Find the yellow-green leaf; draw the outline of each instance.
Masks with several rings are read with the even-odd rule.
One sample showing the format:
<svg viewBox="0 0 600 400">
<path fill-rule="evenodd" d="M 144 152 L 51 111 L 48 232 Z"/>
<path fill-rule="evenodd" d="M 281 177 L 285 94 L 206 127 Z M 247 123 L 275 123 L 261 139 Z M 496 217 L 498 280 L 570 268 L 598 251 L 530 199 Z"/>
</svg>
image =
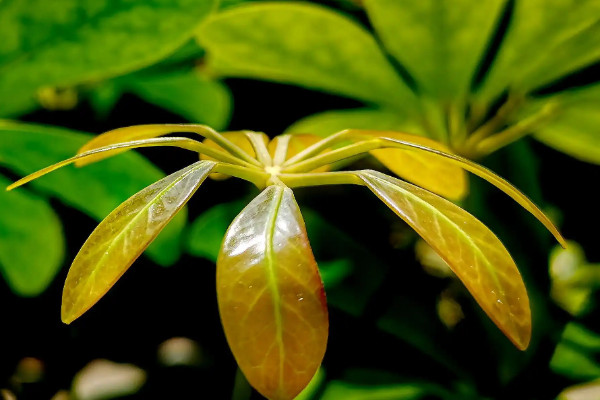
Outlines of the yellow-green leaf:
<svg viewBox="0 0 600 400">
<path fill-rule="evenodd" d="M 198 37 L 201 44 L 208 49 L 208 66 L 221 75 L 257 78 L 299 85 L 336 93 L 368 102 L 406 108 L 414 106 L 414 97 L 407 85 L 403 82 L 368 31 L 353 21 L 329 9 L 312 4 L 295 2 L 281 3 L 267 3 L 247 4 L 233 7 L 210 18 L 202 24 Z"/>
<path fill-rule="evenodd" d="M 309 382 L 319 367 L 325 351 L 328 334 L 328 316 L 323 286 L 310 246 L 301 214 L 291 190 L 282 186 L 269 186 L 238 215 L 227 231 L 217 263 L 217 291 L 220 314 L 229 345 L 241 369 L 250 383 L 263 395 L 272 400 L 293 399 Z"/>
<path fill-rule="evenodd" d="M 75 259 L 68 274 L 64 287 L 62 305 L 62 320 L 66 323 L 70 323 L 90 308 L 108 291 L 190 198 L 209 174 L 215 163 L 207 161 L 200 161 L 186 168 L 168 176 L 139 192 L 122 204 L 103 220 L 86 241 Z"/>
<path fill-rule="evenodd" d="M 528 346 L 531 335 L 531 317 L 527 293 L 520 274 L 512 258 L 498 238 L 477 219 L 453 203 L 417 187 L 374 171 L 364 171 L 356 174 L 363 180 L 367 187 L 423 237 L 448 264 L 492 320 L 519 349 L 524 350 Z"/>
</svg>

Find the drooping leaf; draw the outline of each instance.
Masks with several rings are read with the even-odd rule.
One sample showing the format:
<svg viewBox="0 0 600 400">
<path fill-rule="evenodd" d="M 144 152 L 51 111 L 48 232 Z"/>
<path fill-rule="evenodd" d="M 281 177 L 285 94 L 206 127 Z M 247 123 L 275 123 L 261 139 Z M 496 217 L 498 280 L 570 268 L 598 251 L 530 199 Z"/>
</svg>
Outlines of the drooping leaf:
<svg viewBox="0 0 600 400">
<path fill-rule="evenodd" d="M 201 161 L 166 177 L 139 192 L 122 204 L 104 219 L 93 232 L 84 244 L 73 262 L 64 286 L 61 314 L 63 322 L 70 323 L 90 308 L 108 291 L 190 198 L 209 174 L 215 163 L 207 161 Z"/>
<path fill-rule="evenodd" d="M 60 268 L 64 255 L 64 240 L 60 221 L 48 203 L 43 199 L 27 191 L 7 192 L 3 189 L 11 182 L 0 175 L 0 272 L 13 292 L 22 296 L 35 296 L 43 292 L 50 283 Z"/>
<path fill-rule="evenodd" d="M 447 100 L 452 100 L 465 95 L 469 89 L 473 76 L 506 0 L 473 1 L 469 0 L 366 0 L 364 4 L 373 25 L 389 52 L 406 68 L 426 93 Z"/>
<path fill-rule="evenodd" d="M 232 223 L 226 234 L 217 263 L 217 290 L 220 314 L 229 345 L 241 369 L 251 384 L 264 396 L 273 400 L 293 399 L 309 382 L 319 367 L 325 351 L 328 333 L 328 315 L 323 287 L 307 236 L 301 214 L 290 189 L 277 185 L 268 187 L 248 205 Z"/>
<path fill-rule="evenodd" d="M 164 108 L 182 116 L 191 122 L 206 124 L 218 130 L 224 128 L 229 120 L 231 109 L 231 96 L 227 88 L 219 82 L 203 76 L 197 71 L 180 71 L 168 74 L 134 74 L 123 79 L 125 88 L 151 103 Z"/>
<path fill-rule="evenodd" d="M 36 187 L 60 199 L 67 204 L 76 208 L 97 220 L 101 220 L 116 207 L 134 193 L 164 177 L 164 173 L 140 155 L 129 153 L 104 161 L 100 164 L 87 166 L 83 168 L 66 167 L 32 183 Z M 66 159 L 77 153 L 78 149 L 92 138 L 92 135 L 60 128 L 52 128 L 38 125 L 7 122 L 1 122 L 0 127 L 0 164 L 22 175 L 30 174 L 60 160 Z M 174 219 L 149 248 L 147 253 L 155 261 L 163 265 L 170 265 L 177 260 L 181 252 L 179 245 L 179 237 L 186 221 L 186 212 L 184 208 Z"/>
<path fill-rule="evenodd" d="M 0 48 L 0 109 L 3 116 L 10 116 L 13 98 L 31 98 L 40 87 L 55 86 L 68 86 L 118 75 L 146 66 L 168 55 L 192 36 L 197 24 L 214 8 L 215 0 L 154 0 L 150 2 L 140 2 L 96 0 L 59 0 L 48 2 L 41 0 L 9 0 L 3 2 L 0 17 L 0 35 L 3 39 Z"/>
<path fill-rule="evenodd" d="M 373 192 L 414 229 L 437 251 L 468 289 L 483 309 L 494 322 L 520 350 L 527 348 L 531 335 L 531 317 L 527 293 L 519 272 L 510 255 L 496 236 L 480 222 L 461 208 L 448 201 L 417 187 L 374 171 L 364 171 L 357 174 Z"/>
<path fill-rule="evenodd" d="M 511 20 L 501 46 L 481 89 L 480 98 L 485 101 L 490 102 L 508 88 L 516 92 L 525 93 L 540 87 L 579 69 L 600 60 L 600 3 L 595 0 L 517 0 Z"/>
<path fill-rule="evenodd" d="M 371 35 L 359 25 L 337 13 L 316 5 L 296 3 L 243 4 L 229 9 L 209 19 L 202 24 L 198 38 L 208 53 L 208 66 L 221 75 L 259 78 L 309 87 L 379 104 L 406 107 L 413 105 L 411 92 L 395 72 Z"/>
<path fill-rule="evenodd" d="M 565 328 L 561 336 L 561 340 L 557 346 L 550 362 L 550 368 L 555 372 L 573 379 L 593 379 L 600 378 L 600 365 L 597 361 L 597 358 L 600 353 L 600 335 L 587 329 L 583 326 L 574 322 L 570 322 Z"/>
</svg>

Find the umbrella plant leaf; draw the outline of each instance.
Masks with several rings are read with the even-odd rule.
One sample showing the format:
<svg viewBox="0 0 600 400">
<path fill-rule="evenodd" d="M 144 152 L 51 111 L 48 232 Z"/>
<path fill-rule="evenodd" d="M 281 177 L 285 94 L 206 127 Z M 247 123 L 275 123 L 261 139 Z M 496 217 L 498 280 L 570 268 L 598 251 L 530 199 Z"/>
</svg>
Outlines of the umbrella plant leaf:
<svg viewBox="0 0 600 400">
<path fill-rule="evenodd" d="M 328 334 L 328 315 L 323 285 L 310 246 L 301 214 L 291 190 L 278 184 L 268 187 L 239 214 L 231 225 L 225 237 L 217 263 L 217 291 L 220 314 L 227 340 L 240 368 L 250 383 L 264 396 L 273 400 L 293 399 L 309 382 L 319 367 L 325 351 Z"/>
<path fill-rule="evenodd" d="M 388 50 L 409 72 L 416 80 L 420 87 L 429 94 L 447 100 L 466 95 L 468 91 L 475 72 L 506 0 L 489 0 L 483 1 L 461 0 L 366 0 L 364 4 L 374 28 Z"/>
<path fill-rule="evenodd" d="M 34 187 L 52 195 L 97 220 L 101 220 L 110 212 L 134 193 L 164 177 L 164 173 L 143 157 L 134 153 L 129 153 L 105 161 L 101 164 L 87 166 L 83 168 L 68 167 L 33 182 Z M 29 174 L 59 160 L 65 159 L 76 153 L 78 149 L 91 139 L 92 135 L 60 128 L 53 128 L 37 125 L 2 121 L 0 125 L 0 164 L 19 174 Z M 169 265 L 176 261 L 180 254 L 179 237 L 185 224 L 187 212 L 183 209 L 149 248 L 147 254 L 155 261 L 162 265 Z"/>
<path fill-rule="evenodd" d="M 39 88 L 50 86 L 69 86 L 119 75 L 147 66 L 171 53 L 192 36 L 198 24 L 215 6 L 215 0 L 154 0 L 150 2 L 132 2 L 124 0 L 57 0 L 50 2 L 43 0 L 10 0 L 2 2 L 0 17 L 0 35 L 3 39 L 0 45 L 0 92 L 13 93 L 19 98 L 32 97 Z M 14 99 L 13 95 L 0 97 L 0 109 L 9 108 Z"/>
<path fill-rule="evenodd" d="M 545 85 L 581 68 L 600 60 L 600 2 L 592 0 L 517 0 L 508 29 L 495 59 L 492 64 L 479 94 L 480 98 L 488 102 L 492 101 L 506 89 L 513 91 L 524 93 Z"/>
<path fill-rule="evenodd" d="M 415 230 L 448 264 L 492 320 L 519 349 L 524 350 L 528 346 L 531 335 L 531 317 L 527 293 L 521 276 L 512 258 L 498 238 L 478 220 L 459 207 L 444 199 L 417 187 L 374 171 L 366 171 L 357 173 L 369 189 Z"/>
<path fill-rule="evenodd" d="M 209 174 L 215 163 L 207 161 L 200 161 L 192 165 L 168 176 L 153 184 L 134 195 L 109 214 L 96 228 L 84 244 L 73 262 L 64 286 L 61 314 L 64 322 L 69 323 L 76 319 L 91 307 L 108 291 L 190 198 Z"/>
<path fill-rule="evenodd" d="M 226 126 L 230 116 L 232 104 L 231 95 L 226 87 L 221 83 L 203 76 L 197 71 L 192 70 L 188 71 L 179 71 L 168 74 L 135 74 L 124 79 L 123 84 L 127 90 L 132 92 L 147 101 L 182 116 L 191 122 L 206 124 L 216 129 L 221 129 Z"/>
<path fill-rule="evenodd" d="M 8 192 L 2 189 L 10 182 L 0 175 L 0 272 L 13 292 L 22 296 L 36 296 L 43 292 L 51 282 L 60 268 L 64 256 L 65 244 L 60 221 L 50 205 L 43 199 L 27 191 Z"/>
<path fill-rule="evenodd" d="M 405 107 L 409 107 L 413 104 L 411 91 L 397 74 L 369 32 L 351 20 L 337 13 L 313 4 L 291 3 L 244 4 L 228 9 L 207 20 L 202 24 L 198 37 L 201 44 L 208 50 L 208 67 L 221 75 L 257 78 L 298 85 L 335 93 L 373 103 Z"/>
</svg>

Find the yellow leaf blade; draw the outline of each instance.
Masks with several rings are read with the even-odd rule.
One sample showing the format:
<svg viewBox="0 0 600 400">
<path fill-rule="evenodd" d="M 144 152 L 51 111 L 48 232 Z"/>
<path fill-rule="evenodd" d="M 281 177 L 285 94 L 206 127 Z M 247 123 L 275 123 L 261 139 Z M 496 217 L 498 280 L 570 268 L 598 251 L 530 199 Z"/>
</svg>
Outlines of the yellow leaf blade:
<svg viewBox="0 0 600 400">
<path fill-rule="evenodd" d="M 244 131 L 231 131 L 227 132 L 222 132 L 221 135 L 247 153 L 251 158 L 256 158 L 254 150 Z M 223 148 L 213 141 L 209 139 L 204 139 L 203 144 L 216 150 L 224 150 Z M 216 180 L 224 180 L 229 178 L 229 176 L 221 173 L 212 173 L 209 178 Z M 200 157 L 201 160 L 214 160 L 212 157 L 201 154 Z M 267 135 L 261 132 L 261 134 L 265 144 L 268 143 L 269 139 Z"/>
<path fill-rule="evenodd" d="M 406 151 L 399 149 L 382 149 L 369 152 L 395 174 L 437 194 L 453 200 L 460 200 L 468 194 L 468 183 L 466 172 L 455 164 L 435 155 L 424 152 Z M 452 151 L 443 144 L 426 137 L 391 131 L 356 131 L 372 137 L 387 137 L 393 139 L 411 142 L 449 153 Z"/>
<path fill-rule="evenodd" d="M 168 176 L 139 192 L 123 203 L 103 220 L 93 232 L 81 248 L 70 269 L 64 286 L 61 313 L 63 322 L 68 324 L 80 316 L 96 303 L 115 283 L 125 272 L 196 191 L 215 165 L 213 162 L 200 161 L 186 168 Z"/>
<path fill-rule="evenodd" d="M 531 335 L 531 317 L 527 293 L 520 274 L 510 255 L 498 238 L 484 225 L 474 217 L 456 205 L 442 198 L 415 186 L 374 171 L 364 171 L 357 173 L 369 189 L 379 197 L 391 209 L 414 229 L 448 264 L 457 276 L 465 285 L 485 312 L 515 345 L 519 349 L 523 350 L 527 348 Z"/>
<path fill-rule="evenodd" d="M 229 345 L 241 369 L 251 384 L 262 394 L 272 400 L 282 400 L 293 399 L 309 382 L 319 367 L 325 351 L 328 334 L 328 316 L 323 286 L 307 237 L 303 220 L 291 190 L 277 185 L 268 187 L 241 212 L 228 229 L 217 262 L 217 292 L 221 319 Z"/>
</svg>

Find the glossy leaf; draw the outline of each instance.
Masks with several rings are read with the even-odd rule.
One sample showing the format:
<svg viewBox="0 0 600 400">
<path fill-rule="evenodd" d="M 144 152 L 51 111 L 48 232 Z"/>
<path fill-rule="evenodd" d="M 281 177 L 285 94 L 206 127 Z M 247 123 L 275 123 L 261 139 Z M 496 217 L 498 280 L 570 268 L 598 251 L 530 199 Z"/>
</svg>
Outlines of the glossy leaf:
<svg viewBox="0 0 600 400">
<path fill-rule="evenodd" d="M 64 255 L 65 245 L 60 221 L 50 205 L 43 199 L 25 190 L 16 192 L 6 192 L 3 188 L 10 184 L 8 180 L 0 175 L 0 272 L 13 292 L 22 296 L 36 296 L 43 292 L 51 282 L 60 268 Z"/>
<path fill-rule="evenodd" d="M 595 0 L 521 0 L 515 2 L 515 7 L 508 29 L 495 59 L 481 89 L 480 98 L 490 102 L 508 88 L 515 92 L 525 93 L 547 84 L 581 68 L 600 60 L 600 3 Z"/>
<path fill-rule="evenodd" d="M 496 236 L 478 220 L 456 205 L 415 186 L 374 171 L 356 173 L 373 192 L 400 217 L 408 223 L 444 259 L 492 320 L 520 350 L 524 350 L 528 346 L 531 335 L 531 319 L 528 296 L 520 274 L 510 255 Z"/>
<path fill-rule="evenodd" d="M 183 72 L 179 71 L 168 74 L 143 74 L 139 73 L 125 78 L 123 84 L 125 90 L 132 92 L 149 102 L 184 117 L 190 122 L 206 124 L 218 130 L 226 127 L 230 116 L 232 104 L 231 96 L 227 88 L 221 83 L 203 76 L 197 71 L 192 70 Z"/>
<path fill-rule="evenodd" d="M 201 19 L 213 9 L 216 1 L 176 0 L 155 0 L 151 2 L 131 2 L 123 0 L 85 0 L 57 0 L 50 2 L 42 0 L 10 0 L 2 2 L 2 13 L 0 17 L 0 35 L 3 39 L 0 45 L 0 104 L 0 110 L 12 108 L 13 95 L 18 98 L 31 98 L 40 87 L 55 86 L 68 86 L 118 75 L 146 66 L 166 56 L 190 38 Z"/>
<path fill-rule="evenodd" d="M 32 185 L 58 198 L 66 204 L 76 208 L 97 220 L 101 220 L 110 212 L 134 193 L 164 177 L 164 173 L 140 155 L 133 153 L 129 153 L 104 161 L 100 164 L 79 168 L 68 167 L 33 182 Z M 91 139 L 92 135 L 60 128 L 52 128 L 38 125 L 7 122 L 1 122 L 0 127 L 0 164 L 19 174 L 25 175 L 41 169 L 59 160 L 66 159 L 76 153 L 79 148 Z M 180 256 L 179 237 L 186 222 L 186 211 L 182 210 L 147 250 L 147 254 L 155 261 L 163 265 L 173 264 Z"/>
<path fill-rule="evenodd" d="M 389 52 L 406 68 L 426 93 L 445 99 L 459 98 L 467 93 L 477 67 L 483 54 L 497 20 L 501 13 L 505 0 L 474 1 L 470 0 L 366 0 L 364 4 L 373 25 Z"/>
<path fill-rule="evenodd" d="M 273 400 L 293 399 L 309 382 L 319 367 L 325 351 L 328 333 L 328 315 L 323 287 L 307 236 L 301 214 L 290 189 L 277 185 L 268 187 L 248 205 L 232 223 L 225 237 L 217 263 L 217 291 L 220 314 L 229 345 L 241 369 L 253 387 L 266 397 Z"/>
<path fill-rule="evenodd" d="M 332 92 L 373 103 L 407 107 L 412 107 L 412 94 L 388 62 L 371 35 L 359 25 L 335 12 L 313 4 L 289 3 L 285 4 L 270 3 L 243 5 L 229 9 L 203 22 L 198 38 L 208 52 L 208 65 L 218 73 L 227 76 L 238 76 L 265 79 L 294 84 Z"/>
<path fill-rule="evenodd" d="M 63 322 L 70 323 L 94 305 L 116 282 L 189 199 L 208 175 L 215 164 L 207 161 L 200 161 L 190 166 L 168 176 L 139 192 L 123 203 L 103 220 L 86 241 L 73 262 L 65 283 L 61 312 Z"/>
</svg>

